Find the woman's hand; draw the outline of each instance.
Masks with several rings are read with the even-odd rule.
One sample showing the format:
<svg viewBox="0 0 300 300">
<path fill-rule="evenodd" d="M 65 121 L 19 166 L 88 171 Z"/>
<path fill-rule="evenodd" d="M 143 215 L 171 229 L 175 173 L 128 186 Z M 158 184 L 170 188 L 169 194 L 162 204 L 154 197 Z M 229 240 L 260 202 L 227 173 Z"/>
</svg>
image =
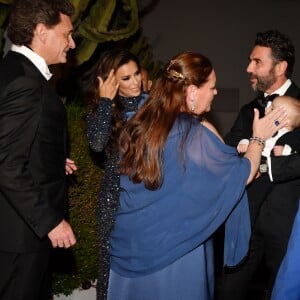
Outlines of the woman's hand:
<svg viewBox="0 0 300 300">
<path fill-rule="evenodd" d="M 103 80 L 100 76 L 98 77 L 99 83 L 98 89 L 99 95 L 99 97 L 103 97 L 107 98 L 112 99 L 115 97 L 119 87 L 119 85 L 116 80 L 114 72 L 114 70 L 111 70 L 109 74 L 107 79 L 104 82 Z"/>
<path fill-rule="evenodd" d="M 280 107 L 273 110 L 263 117 L 264 118 L 259 119 L 259 113 L 257 109 L 254 109 L 253 133 L 253 136 L 258 137 L 264 140 L 265 140 L 271 137 L 280 129 L 288 125 L 287 115 L 286 113 L 286 109 L 282 107 Z"/>
<path fill-rule="evenodd" d="M 251 182 L 257 175 L 258 168 L 261 160 L 261 154 L 264 147 L 264 141 L 269 138 L 273 136 L 279 129 L 287 125 L 287 119 L 286 110 L 282 107 L 280 107 L 275 109 L 259 120 L 259 111 L 256 109 L 254 110 L 253 135 L 250 141 L 248 148 L 244 156 L 249 159 L 251 166 L 249 176 L 247 180 L 247 184 Z"/>
</svg>

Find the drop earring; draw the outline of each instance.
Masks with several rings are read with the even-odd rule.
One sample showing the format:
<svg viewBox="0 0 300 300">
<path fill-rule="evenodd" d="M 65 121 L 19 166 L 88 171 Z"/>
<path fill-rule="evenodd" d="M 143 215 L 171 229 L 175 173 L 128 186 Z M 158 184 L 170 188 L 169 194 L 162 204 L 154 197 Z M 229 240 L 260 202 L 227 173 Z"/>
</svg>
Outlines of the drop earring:
<svg viewBox="0 0 300 300">
<path fill-rule="evenodd" d="M 195 109 L 194 99 L 192 98 L 191 109 L 193 113 Z"/>
</svg>

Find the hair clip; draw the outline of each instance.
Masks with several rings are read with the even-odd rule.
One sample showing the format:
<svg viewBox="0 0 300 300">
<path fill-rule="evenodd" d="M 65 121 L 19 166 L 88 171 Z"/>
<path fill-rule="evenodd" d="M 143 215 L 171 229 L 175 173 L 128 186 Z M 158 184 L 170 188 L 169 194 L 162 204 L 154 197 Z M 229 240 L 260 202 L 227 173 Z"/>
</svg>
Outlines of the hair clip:
<svg viewBox="0 0 300 300">
<path fill-rule="evenodd" d="M 173 77 L 174 78 L 183 79 L 183 75 L 180 73 L 172 69 L 173 70 L 169 70 L 167 71 L 169 76 Z"/>
</svg>

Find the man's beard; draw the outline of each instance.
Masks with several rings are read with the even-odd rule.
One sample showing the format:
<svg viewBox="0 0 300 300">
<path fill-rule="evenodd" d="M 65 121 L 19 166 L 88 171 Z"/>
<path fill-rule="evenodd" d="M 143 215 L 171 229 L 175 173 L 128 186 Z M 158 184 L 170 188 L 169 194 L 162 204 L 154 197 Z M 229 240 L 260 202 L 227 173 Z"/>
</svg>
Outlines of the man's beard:
<svg viewBox="0 0 300 300">
<path fill-rule="evenodd" d="M 270 71 L 269 75 L 261 77 L 257 76 L 255 76 L 255 77 L 257 81 L 256 85 L 253 85 L 252 87 L 254 91 L 259 91 L 264 92 L 268 90 L 276 81 L 275 75 L 274 73 L 274 69 L 273 67 Z"/>
</svg>

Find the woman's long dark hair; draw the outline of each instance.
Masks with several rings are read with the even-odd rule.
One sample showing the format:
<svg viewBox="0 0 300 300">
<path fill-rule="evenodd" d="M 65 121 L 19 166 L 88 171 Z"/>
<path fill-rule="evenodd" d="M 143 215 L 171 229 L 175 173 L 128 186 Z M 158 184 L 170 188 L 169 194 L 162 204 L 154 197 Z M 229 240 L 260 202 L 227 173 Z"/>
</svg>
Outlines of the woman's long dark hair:
<svg viewBox="0 0 300 300">
<path fill-rule="evenodd" d="M 100 57 L 98 66 L 96 70 L 89 76 L 89 81 L 86 96 L 87 108 L 90 113 L 95 113 L 98 107 L 100 99 L 99 100 L 98 90 L 99 82 L 97 77 L 99 76 L 105 81 L 109 74 L 112 69 L 117 70 L 122 66 L 130 62 L 131 61 L 135 62 L 139 70 L 141 69 L 138 59 L 136 56 L 126 49 L 115 48 L 117 49 L 109 50 L 102 53 Z M 108 143 L 108 147 L 109 151 L 117 151 L 119 134 L 121 130 L 124 126 L 123 113 L 124 107 L 118 94 L 113 100 L 112 98 L 113 103 L 112 120 L 112 131 Z"/>
</svg>

